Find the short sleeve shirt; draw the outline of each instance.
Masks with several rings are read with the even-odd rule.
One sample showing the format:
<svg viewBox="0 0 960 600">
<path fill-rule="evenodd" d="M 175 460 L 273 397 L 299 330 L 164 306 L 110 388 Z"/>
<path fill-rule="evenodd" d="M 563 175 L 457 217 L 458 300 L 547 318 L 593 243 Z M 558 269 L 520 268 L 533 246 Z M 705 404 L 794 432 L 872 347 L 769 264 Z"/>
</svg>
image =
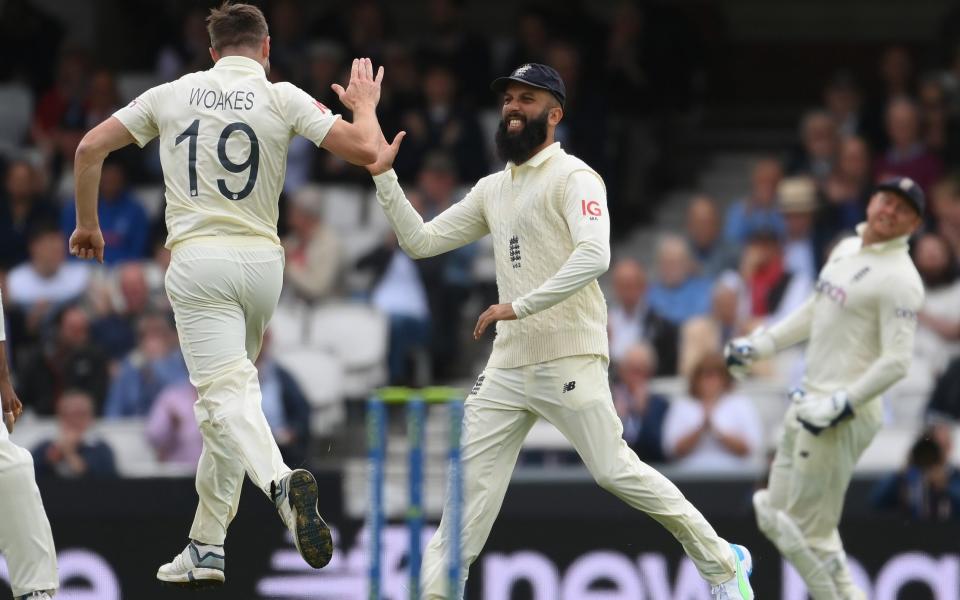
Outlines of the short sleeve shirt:
<svg viewBox="0 0 960 600">
<path fill-rule="evenodd" d="M 246 57 L 230 56 L 219 59 L 214 67 L 150 89 L 114 114 L 141 146 L 158 137 L 166 192 L 167 247 L 193 237 L 225 235 L 266 237 L 277 243 L 278 200 L 283 186 L 289 142 L 296 135 L 301 135 L 319 146 L 339 116 L 291 83 L 270 83 L 261 64 Z"/>
</svg>

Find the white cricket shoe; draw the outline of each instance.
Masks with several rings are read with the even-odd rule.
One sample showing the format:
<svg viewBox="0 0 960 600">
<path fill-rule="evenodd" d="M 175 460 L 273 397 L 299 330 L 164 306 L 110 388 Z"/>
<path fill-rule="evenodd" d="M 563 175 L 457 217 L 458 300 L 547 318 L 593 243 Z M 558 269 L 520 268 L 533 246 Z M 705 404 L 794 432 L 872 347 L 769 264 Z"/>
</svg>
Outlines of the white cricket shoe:
<svg viewBox="0 0 960 600">
<path fill-rule="evenodd" d="M 25 595 L 17 597 L 15 600 L 53 600 L 53 596 L 48 591 L 44 591 L 35 591 Z"/>
<path fill-rule="evenodd" d="M 217 586 L 221 585 L 225 579 L 224 569 L 225 561 L 223 546 L 198 546 L 192 539 L 184 550 L 169 563 L 162 565 L 157 572 L 157 579 L 163 582 L 181 587 L 198 588 Z"/>
<path fill-rule="evenodd" d="M 749 579 L 752 574 L 752 558 L 750 552 L 743 546 L 735 544 L 730 544 L 734 554 L 736 565 L 736 573 L 732 578 L 720 584 L 711 586 L 711 594 L 714 600 L 754 600 L 754 594 Z"/>
<path fill-rule="evenodd" d="M 317 506 L 319 491 L 315 478 L 308 470 L 296 469 L 271 486 L 271 496 L 283 522 L 292 533 L 296 548 L 307 563 L 312 567 L 318 569 L 327 565 L 332 558 L 333 544 L 330 529 L 319 514 Z"/>
</svg>

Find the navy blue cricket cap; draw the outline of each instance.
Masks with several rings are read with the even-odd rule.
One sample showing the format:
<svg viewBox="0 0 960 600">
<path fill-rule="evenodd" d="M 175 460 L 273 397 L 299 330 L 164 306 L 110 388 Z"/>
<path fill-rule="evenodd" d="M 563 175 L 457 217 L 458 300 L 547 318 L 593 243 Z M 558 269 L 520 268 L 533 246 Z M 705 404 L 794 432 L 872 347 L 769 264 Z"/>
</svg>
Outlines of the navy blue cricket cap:
<svg viewBox="0 0 960 600">
<path fill-rule="evenodd" d="M 525 84 L 541 89 L 547 90 L 555 96 L 562 106 L 565 102 L 566 91 L 564 83 L 558 72 L 550 66 L 538 63 L 527 63 L 517 68 L 508 76 L 496 78 L 491 84 L 491 89 L 498 93 L 503 93 L 509 83 L 513 81 Z"/>
<path fill-rule="evenodd" d="M 897 194 L 903 198 L 917 211 L 919 215 L 923 216 L 925 209 L 925 194 L 919 185 L 913 179 L 906 177 L 892 177 L 881 181 L 877 186 L 875 191 L 888 191 Z"/>
</svg>

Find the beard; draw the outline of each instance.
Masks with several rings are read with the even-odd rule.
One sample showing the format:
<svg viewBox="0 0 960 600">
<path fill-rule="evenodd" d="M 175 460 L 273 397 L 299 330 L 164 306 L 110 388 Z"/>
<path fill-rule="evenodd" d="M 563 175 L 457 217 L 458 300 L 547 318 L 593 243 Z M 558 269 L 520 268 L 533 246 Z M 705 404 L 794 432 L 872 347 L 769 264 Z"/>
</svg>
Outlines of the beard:
<svg viewBox="0 0 960 600">
<path fill-rule="evenodd" d="M 540 115 L 533 119 L 527 120 L 524 116 L 514 114 L 502 119 L 498 126 L 495 137 L 496 148 L 498 157 L 502 160 L 512 162 L 517 165 L 521 164 L 531 157 L 534 150 L 546 141 L 547 135 L 547 128 L 549 109 L 545 109 Z M 507 131 L 507 123 L 509 118 L 520 117 L 524 122 L 524 126 L 519 132 L 513 133 Z"/>
</svg>

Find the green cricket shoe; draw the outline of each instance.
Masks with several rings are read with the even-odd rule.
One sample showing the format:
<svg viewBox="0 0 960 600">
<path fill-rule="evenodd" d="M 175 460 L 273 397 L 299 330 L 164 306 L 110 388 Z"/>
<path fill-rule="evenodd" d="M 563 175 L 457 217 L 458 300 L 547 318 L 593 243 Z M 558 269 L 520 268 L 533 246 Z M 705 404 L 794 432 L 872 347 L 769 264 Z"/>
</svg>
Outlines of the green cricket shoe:
<svg viewBox="0 0 960 600">
<path fill-rule="evenodd" d="M 752 574 L 753 567 L 751 554 L 743 545 L 729 544 L 734 554 L 736 565 L 736 573 L 732 578 L 720 584 L 711 586 L 711 595 L 714 600 L 754 600 L 754 594 L 749 579 Z"/>
</svg>

